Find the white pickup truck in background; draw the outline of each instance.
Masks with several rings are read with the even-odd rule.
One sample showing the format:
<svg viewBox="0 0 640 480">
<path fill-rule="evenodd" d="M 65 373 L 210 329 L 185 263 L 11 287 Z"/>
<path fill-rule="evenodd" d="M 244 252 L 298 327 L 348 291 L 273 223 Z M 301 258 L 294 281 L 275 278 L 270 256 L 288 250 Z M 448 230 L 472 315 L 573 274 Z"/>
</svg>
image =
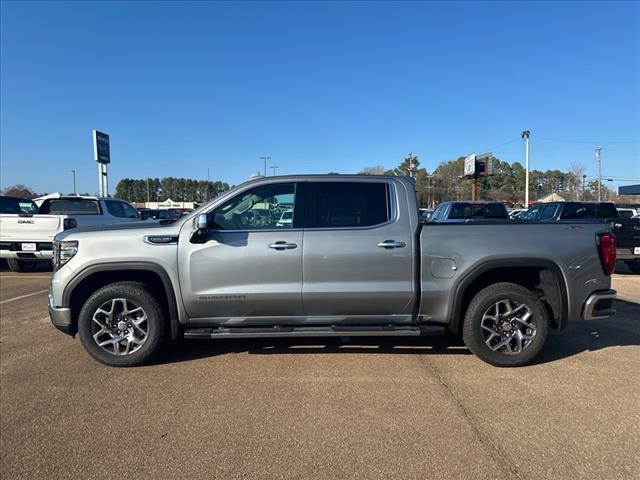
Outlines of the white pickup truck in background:
<svg viewBox="0 0 640 480">
<path fill-rule="evenodd" d="M 81 226 L 92 226 L 141 220 L 137 210 L 130 204 L 122 200 L 71 195 L 52 194 L 32 200 L 12 197 L 0 197 L 0 258 L 6 259 L 10 270 L 17 272 L 33 270 L 39 263 L 50 262 L 53 257 L 53 238 L 59 232 Z"/>
</svg>

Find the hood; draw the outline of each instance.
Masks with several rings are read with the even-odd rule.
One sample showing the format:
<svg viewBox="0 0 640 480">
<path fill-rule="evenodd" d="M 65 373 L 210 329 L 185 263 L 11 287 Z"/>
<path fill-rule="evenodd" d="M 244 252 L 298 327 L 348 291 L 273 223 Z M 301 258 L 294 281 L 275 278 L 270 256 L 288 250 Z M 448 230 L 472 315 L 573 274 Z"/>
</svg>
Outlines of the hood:
<svg viewBox="0 0 640 480">
<path fill-rule="evenodd" d="M 150 220 L 91 226 L 83 227 L 67 230 L 55 236 L 56 240 L 61 240 L 78 235 L 107 232 L 116 232 L 130 231 L 133 233 L 148 234 L 178 234 L 183 223 L 179 218 L 177 221 L 167 223 L 163 220 L 159 221 Z"/>
</svg>

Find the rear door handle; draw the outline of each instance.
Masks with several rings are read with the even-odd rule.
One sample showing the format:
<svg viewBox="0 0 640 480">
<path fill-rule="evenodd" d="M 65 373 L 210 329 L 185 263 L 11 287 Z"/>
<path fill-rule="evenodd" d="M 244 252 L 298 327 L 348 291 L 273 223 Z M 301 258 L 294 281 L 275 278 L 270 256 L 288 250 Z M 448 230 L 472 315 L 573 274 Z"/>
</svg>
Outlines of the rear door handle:
<svg viewBox="0 0 640 480">
<path fill-rule="evenodd" d="M 377 246 L 383 248 L 387 249 L 402 248 L 406 246 L 406 243 L 404 242 L 392 240 L 385 240 L 385 241 L 378 243 Z"/>
<path fill-rule="evenodd" d="M 277 242 L 270 244 L 269 243 L 269 248 L 277 250 L 282 250 L 293 249 L 297 248 L 297 244 L 295 243 L 291 243 L 284 241 L 277 241 Z"/>
</svg>

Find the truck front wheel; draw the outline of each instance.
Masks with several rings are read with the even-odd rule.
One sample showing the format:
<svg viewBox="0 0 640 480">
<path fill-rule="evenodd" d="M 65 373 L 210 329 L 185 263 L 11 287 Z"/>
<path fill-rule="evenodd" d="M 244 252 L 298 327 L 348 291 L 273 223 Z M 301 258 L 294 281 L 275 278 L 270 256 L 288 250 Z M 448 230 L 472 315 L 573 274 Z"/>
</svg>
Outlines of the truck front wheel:
<svg viewBox="0 0 640 480">
<path fill-rule="evenodd" d="M 100 362 L 109 366 L 120 367 L 138 366 L 149 362 L 159 351 L 167 336 L 167 325 L 165 317 L 157 301 L 141 282 L 118 282 L 103 287 L 90 296 L 81 309 L 78 321 L 78 331 L 82 345 L 91 356 Z"/>
<path fill-rule="evenodd" d="M 463 339 L 467 347 L 478 357 L 489 364 L 500 367 L 512 367 L 526 365 L 541 351 L 547 339 L 549 331 L 549 316 L 544 305 L 534 292 L 520 285 L 504 282 L 488 286 L 477 293 L 470 303 L 465 316 L 463 328 Z"/>
</svg>

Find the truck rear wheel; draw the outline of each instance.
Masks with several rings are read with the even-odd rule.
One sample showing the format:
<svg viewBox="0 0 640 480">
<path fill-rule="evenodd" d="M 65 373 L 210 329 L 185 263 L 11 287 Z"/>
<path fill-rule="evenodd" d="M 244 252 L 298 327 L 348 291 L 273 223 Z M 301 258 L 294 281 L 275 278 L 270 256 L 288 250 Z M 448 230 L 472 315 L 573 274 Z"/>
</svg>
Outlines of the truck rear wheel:
<svg viewBox="0 0 640 480">
<path fill-rule="evenodd" d="M 167 325 L 165 317 L 157 301 L 141 282 L 118 282 L 103 287 L 90 296 L 81 309 L 78 321 L 78 331 L 82 345 L 91 356 L 100 362 L 109 366 L 120 367 L 138 366 L 149 362 L 160 350 L 167 336 Z"/>
<path fill-rule="evenodd" d="M 489 364 L 500 367 L 512 367 L 526 365 L 541 351 L 548 337 L 550 323 L 548 313 L 542 302 L 531 290 L 516 284 L 504 282 L 488 286 L 476 294 L 470 303 L 465 315 L 463 330 L 463 339 L 467 347 L 478 357 Z"/>
<path fill-rule="evenodd" d="M 36 269 L 37 263 L 35 262 L 21 260 L 14 258 L 7 258 L 7 262 L 9 269 L 13 272 L 30 272 Z"/>
</svg>

